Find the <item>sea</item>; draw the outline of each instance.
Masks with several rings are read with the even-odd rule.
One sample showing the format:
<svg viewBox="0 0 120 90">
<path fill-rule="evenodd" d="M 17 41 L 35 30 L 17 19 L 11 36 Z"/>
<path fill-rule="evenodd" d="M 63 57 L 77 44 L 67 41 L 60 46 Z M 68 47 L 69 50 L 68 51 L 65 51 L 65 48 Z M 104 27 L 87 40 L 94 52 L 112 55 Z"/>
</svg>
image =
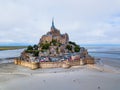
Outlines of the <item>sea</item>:
<svg viewBox="0 0 120 90">
<path fill-rule="evenodd" d="M 120 45 L 87 45 L 85 46 L 84 46 L 88 51 L 90 55 L 99 60 L 101 61 L 99 63 L 108 65 L 113 67 L 118 68 L 120 69 Z"/>
<path fill-rule="evenodd" d="M 100 60 L 103 64 L 107 64 L 107 65 L 115 67 L 120 68 L 120 45 L 83 45 L 83 47 L 85 47 L 88 51 L 91 56 L 95 58 Z M 25 49 L 19 49 L 15 50 L 8 50 L 0 51 L 0 64 L 5 63 L 9 63 L 13 62 L 13 59 L 9 59 L 7 58 L 12 58 L 20 56 L 21 52 Z"/>
<path fill-rule="evenodd" d="M 5 63 L 10 63 L 14 62 L 14 59 L 12 58 L 19 57 L 21 53 L 21 51 L 22 53 L 24 49 L 18 49 L 14 50 L 4 50 L 0 51 L 0 64 Z"/>
</svg>

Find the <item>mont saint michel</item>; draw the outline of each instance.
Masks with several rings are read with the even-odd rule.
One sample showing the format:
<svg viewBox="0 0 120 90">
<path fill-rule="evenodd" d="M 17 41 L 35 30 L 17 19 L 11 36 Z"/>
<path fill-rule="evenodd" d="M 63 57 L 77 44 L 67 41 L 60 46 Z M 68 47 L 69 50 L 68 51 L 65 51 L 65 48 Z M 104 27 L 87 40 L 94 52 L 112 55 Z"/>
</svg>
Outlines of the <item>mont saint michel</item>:
<svg viewBox="0 0 120 90">
<path fill-rule="evenodd" d="M 120 90 L 120 0 L 0 0 L 0 90 Z"/>
<path fill-rule="evenodd" d="M 52 20 L 52 24 L 50 30 L 44 35 L 40 38 L 38 45 L 30 46 L 28 46 L 28 48 L 22 52 L 20 57 L 16 59 L 14 63 L 19 65 L 26 66 L 32 69 L 43 68 L 60 68 L 60 67 L 64 68 L 68 68 L 72 66 L 84 65 L 89 64 L 94 64 L 94 58 L 89 55 L 87 51 L 88 50 L 83 47 L 81 47 L 74 42 L 70 41 L 69 39 L 69 35 L 66 33 L 62 34 L 59 29 L 56 28 L 54 24 L 54 19 Z"/>
</svg>

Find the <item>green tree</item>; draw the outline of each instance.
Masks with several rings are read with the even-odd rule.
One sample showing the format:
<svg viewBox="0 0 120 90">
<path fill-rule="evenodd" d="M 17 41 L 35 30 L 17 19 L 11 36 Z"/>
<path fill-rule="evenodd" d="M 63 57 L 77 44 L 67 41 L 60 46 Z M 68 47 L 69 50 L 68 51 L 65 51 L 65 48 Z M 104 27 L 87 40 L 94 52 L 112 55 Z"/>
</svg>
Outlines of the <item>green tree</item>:
<svg viewBox="0 0 120 90">
<path fill-rule="evenodd" d="M 77 46 L 77 44 L 75 42 L 69 41 L 69 44 L 71 44 L 75 46 Z"/>
<path fill-rule="evenodd" d="M 37 50 L 36 49 L 33 53 L 34 56 L 38 56 L 39 55 L 39 51 Z"/>
<path fill-rule="evenodd" d="M 54 45 L 58 44 L 57 43 L 57 40 L 55 40 L 53 39 L 51 43 Z"/>
<path fill-rule="evenodd" d="M 71 45 L 67 45 L 66 48 L 67 49 L 71 51 L 72 50 L 72 46 Z"/>
<path fill-rule="evenodd" d="M 30 44 L 27 48 L 27 50 L 33 50 L 33 48 Z"/>
<path fill-rule="evenodd" d="M 26 53 L 33 53 L 33 50 L 25 50 Z"/>
<path fill-rule="evenodd" d="M 34 44 L 36 45 L 33 46 L 34 50 L 38 50 L 38 45 Z"/>
<path fill-rule="evenodd" d="M 78 45 L 74 47 L 74 51 L 77 52 L 81 51 L 80 50 L 80 45 L 79 47 Z"/>
<path fill-rule="evenodd" d="M 49 49 L 50 44 L 48 43 L 44 43 L 46 44 L 42 44 L 42 49 L 47 49 L 45 50 Z"/>
</svg>

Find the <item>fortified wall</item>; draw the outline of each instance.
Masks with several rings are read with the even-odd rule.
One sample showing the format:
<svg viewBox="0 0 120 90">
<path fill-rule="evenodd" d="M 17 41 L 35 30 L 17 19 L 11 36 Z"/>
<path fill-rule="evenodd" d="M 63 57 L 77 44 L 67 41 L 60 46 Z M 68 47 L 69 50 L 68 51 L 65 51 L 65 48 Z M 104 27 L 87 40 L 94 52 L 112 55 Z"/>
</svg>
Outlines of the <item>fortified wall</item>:
<svg viewBox="0 0 120 90">
<path fill-rule="evenodd" d="M 41 63 L 37 62 L 30 62 L 24 61 L 17 59 L 14 60 L 14 62 L 16 65 L 20 65 L 26 67 L 27 67 L 33 70 L 35 69 L 42 68 L 69 68 L 73 66 L 79 66 L 87 64 L 94 64 L 94 58 L 88 58 L 84 60 L 80 59 L 82 60 L 71 61 L 57 62 L 39 62 Z"/>
</svg>

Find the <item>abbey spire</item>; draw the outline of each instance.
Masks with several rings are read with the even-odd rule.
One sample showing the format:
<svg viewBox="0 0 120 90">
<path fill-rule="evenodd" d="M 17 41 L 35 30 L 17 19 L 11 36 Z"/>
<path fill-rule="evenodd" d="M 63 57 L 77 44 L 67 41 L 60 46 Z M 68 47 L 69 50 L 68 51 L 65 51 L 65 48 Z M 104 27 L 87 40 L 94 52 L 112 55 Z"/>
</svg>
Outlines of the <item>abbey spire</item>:
<svg viewBox="0 0 120 90">
<path fill-rule="evenodd" d="M 51 29 L 55 29 L 54 20 L 54 18 L 52 18 L 52 24 Z"/>
</svg>

